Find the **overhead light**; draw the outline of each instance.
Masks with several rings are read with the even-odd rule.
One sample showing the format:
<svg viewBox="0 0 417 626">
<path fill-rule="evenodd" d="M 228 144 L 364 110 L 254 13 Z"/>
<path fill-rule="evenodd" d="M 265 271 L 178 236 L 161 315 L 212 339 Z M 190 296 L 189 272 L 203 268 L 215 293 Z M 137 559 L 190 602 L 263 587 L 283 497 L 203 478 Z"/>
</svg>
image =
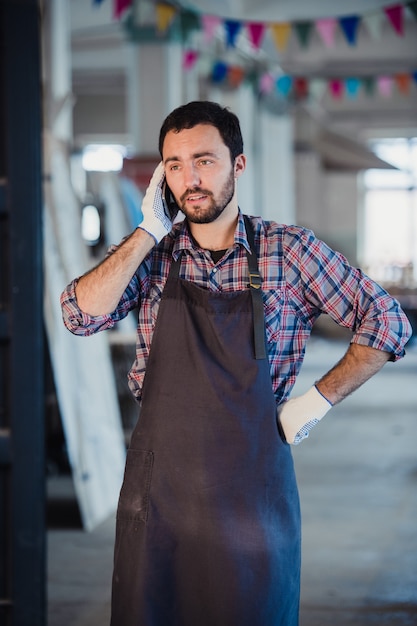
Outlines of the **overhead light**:
<svg viewBox="0 0 417 626">
<path fill-rule="evenodd" d="M 82 156 L 82 165 L 85 171 L 99 171 L 103 172 L 114 171 L 119 171 L 122 169 L 123 159 L 127 152 L 125 147 L 121 145 L 90 144 L 84 148 Z"/>
</svg>

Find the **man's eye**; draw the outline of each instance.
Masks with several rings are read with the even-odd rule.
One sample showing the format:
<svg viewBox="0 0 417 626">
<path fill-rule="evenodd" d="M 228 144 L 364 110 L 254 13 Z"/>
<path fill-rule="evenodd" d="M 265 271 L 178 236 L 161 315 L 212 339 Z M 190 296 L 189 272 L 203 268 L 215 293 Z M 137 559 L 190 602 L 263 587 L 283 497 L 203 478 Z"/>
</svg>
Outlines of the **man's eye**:
<svg viewBox="0 0 417 626">
<path fill-rule="evenodd" d="M 212 161 L 208 159 L 204 159 L 199 161 L 199 164 L 203 166 L 211 164 Z"/>
<path fill-rule="evenodd" d="M 181 166 L 177 165 L 171 165 L 170 167 L 170 171 L 175 171 L 179 170 L 179 167 Z"/>
</svg>

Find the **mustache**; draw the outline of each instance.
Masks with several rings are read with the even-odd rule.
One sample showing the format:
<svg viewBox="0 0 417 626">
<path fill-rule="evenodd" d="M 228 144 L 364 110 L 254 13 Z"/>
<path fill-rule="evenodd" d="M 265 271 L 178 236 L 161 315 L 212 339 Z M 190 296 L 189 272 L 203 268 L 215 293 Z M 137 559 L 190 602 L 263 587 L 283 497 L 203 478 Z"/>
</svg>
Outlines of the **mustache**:
<svg viewBox="0 0 417 626">
<path fill-rule="evenodd" d="M 179 201 L 184 202 L 188 197 L 189 196 L 198 193 L 203 195 L 212 196 L 212 193 L 208 190 L 203 189 L 198 187 L 197 187 L 193 189 L 187 189 L 181 196 Z"/>
</svg>

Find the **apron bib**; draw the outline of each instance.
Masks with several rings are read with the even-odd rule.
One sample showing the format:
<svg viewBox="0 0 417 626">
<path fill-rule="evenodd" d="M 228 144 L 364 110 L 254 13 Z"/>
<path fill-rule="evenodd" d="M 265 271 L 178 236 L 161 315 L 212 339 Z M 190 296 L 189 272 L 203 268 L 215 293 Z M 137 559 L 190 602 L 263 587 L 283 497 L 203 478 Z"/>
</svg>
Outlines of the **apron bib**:
<svg viewBox="0 0 417 626">
<path fill-rule="evenodd" d="M 231 293 L 213 293 L 178 277 L 180 258 L 172 266 L 161 301 L 144 382 L 140 415 L 127 455 L 125 475 L 118 505 L 112 597 L 112 626 L 298 626 L 300 571 L 300 518 L 298 494 L 290 448 L 279 435 L 268 360 L 254 357 L 253 306 L 250 289 Z"/>
</svg>

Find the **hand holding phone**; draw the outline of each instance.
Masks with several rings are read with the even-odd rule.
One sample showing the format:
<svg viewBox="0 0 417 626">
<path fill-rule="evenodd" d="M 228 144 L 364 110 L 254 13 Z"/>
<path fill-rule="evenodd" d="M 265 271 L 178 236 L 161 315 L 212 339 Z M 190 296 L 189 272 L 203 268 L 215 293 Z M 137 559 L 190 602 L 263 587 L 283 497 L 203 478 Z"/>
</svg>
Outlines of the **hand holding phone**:
<svg viewBox="0 0 417 626">
<path fill-rule="evenodd" d="M 142 202 L 142 208 L 143 219 L 137 226 L 146 231 L 154 238 L 157 244 L 164 236 L 169 233 L 172 227 L 172 222 L 179 209 L 174 200 L 171 192 L 166 193 L 165 171 L 163 163 L 160 161 L 154 172 Z M 167 197 L 165 201 L 165 193 Z"/>
<path fill-rule="evenodd" d="M 162 193 L 164 203 L 168 217 L 173 221 L 177 215 L 179 210 L 180 210 L 178 205 L 176 202 L 171 190 L 165 180 L 163 184 Z"/>
</svg>

